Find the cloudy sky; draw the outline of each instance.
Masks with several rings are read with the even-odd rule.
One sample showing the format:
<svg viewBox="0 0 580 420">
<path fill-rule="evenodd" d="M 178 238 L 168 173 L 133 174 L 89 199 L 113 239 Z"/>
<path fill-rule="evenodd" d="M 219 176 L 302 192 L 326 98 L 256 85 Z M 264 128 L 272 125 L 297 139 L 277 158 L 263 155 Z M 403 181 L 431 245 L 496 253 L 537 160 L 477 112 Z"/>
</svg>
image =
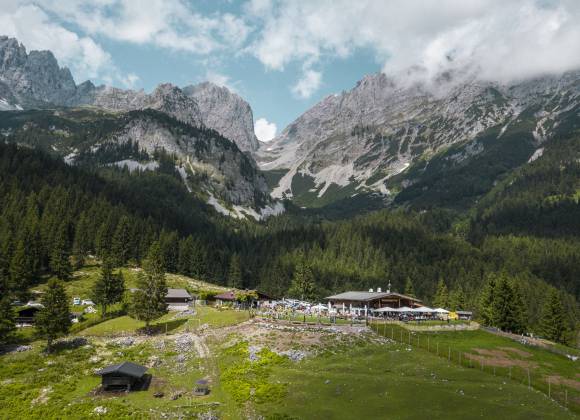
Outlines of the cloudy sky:
<svg viewBox="0 0 580 420">
<path fill-rule="evenodd" d="M 69 67 L 78 83 L 85 80 L 150 91 L 160 82 L 171 82 L 180 86 L 205 80 L 229 87 L 250 102 L 253 109 L 258 137 L 266 141 L 324 96 L 349 89 L 365 74 L 382 71 L 390 75 L 404 74 L 411 67 L 421 67 L 421 76 L 429 80 L 442 71 L 468 67 L 483 80 L 509 81 L 580 68 L 580 0 L 245 0 L 0 0 L 0 34 L 15 36 L 29 49 L 51 49 L 61 64 Z"/>
</svg>

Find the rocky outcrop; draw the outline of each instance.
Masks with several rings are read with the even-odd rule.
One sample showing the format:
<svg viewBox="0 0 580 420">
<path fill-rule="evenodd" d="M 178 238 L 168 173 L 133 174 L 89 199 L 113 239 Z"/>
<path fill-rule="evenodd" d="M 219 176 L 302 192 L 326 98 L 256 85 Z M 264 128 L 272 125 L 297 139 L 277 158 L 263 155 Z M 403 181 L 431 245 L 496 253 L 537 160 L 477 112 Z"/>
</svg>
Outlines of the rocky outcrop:
<svg viewBox="0 0 580 420">
<path fill-rule="evenodd" d="M 198 105 L 194 100 L 184 94 L 182 90 L 171 84 L 160 84 L 151 94 L 147 94 L 143 91 L 126 90 L 105 86 L 94 87 L 89 81 L 79 86 L 78 93 L 66 103 L 70 106 L 90 105 L 109 110 L 122 111 L 145 109 L 152 109 L 163 112 L 182 122 L 195 126 L 202 126 L 203 122 Z"/>
<path fill-rule="evenodd" d="M 32 51 L 27 55 L 25 47 L 13 38 L 0 36 L 0 82 L 2 86 L 0 90 L 1 97 L 8 103 L 11 99 L 13 107 L 20 106 L 24 108 L 41 106 L 49 104 L 64 104 L 76 91 L 76 85 L 68 68 L 60 68 L 53 54 L 48 51 Z"/>
<path fill-rule="evenodd" d="M 254 132 L 253 119 L 253 114 L 250 105 L 238 95 L 232 92 L 225 87 L 221 87 L 209 82 L 205 82 L 200 84 L 183 88 L 184 93 L 196 101 L 200 108 L 202 119 L 205 125 L 210 128 L 214 129 L 226 137 L 234 141 L 242 151 L 253 151 L 257 150 L 259 144 Z"/>
</svg>

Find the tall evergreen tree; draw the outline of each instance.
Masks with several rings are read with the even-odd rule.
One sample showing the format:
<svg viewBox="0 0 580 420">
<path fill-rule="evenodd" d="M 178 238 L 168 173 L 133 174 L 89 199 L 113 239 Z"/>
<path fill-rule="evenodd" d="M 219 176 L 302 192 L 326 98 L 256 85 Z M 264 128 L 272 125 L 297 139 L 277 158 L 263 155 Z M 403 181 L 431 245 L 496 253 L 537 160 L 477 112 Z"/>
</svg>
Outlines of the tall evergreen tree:
<svg viewBox="0 0 580 420">
<path fill-rule="evenodd" d="M 70 253 L 68 241 L 68 234 L 66 221 L 59 226 L 53 241 L 50 256 L 50 268 L 52 273 L 56 275 L 56 277 L 62 280 L 68 280 L 72 273 L 72 267 L 70 261 Z"/>
<path fill-rule="evenodd" d="M 39 336 L 47 340 L 47 350 L 49 353 L 52 349 L 52 342 L 59 336 L 67 334 L 70 328 L 71 324 L 69 309 L 69 299 L 66 294 L 64 286 L 62 282 L 55 279 L 51 279 L 45 292 L 41 300 L 43 307 L 36 315 L 36 328 Z"/>
<path fill-rule="evenodd" d="M 488 276 L 487 281 L 480 295 L 479 300 L 479 313 L 481 320 L 482 324 L 487 326 L 491 326 L 495 325 L 495 321 L 493 304 L 495 299 L 496 279 L 496 275 L 495 273 Z"/>
<path fill-rule="evenodd" d="M 414 287 L 410 277 L 407 277 L 405 285 L 405 295 L 412 297 L 416 297 Z"/>
<path fill-rule="evenodd" d="M 119 267 L 124 265 L 128 262 L 131 250 L 131 240 L 130 233 L 131 235 L 129 220 L 127 216 L 123 216 L 119 221 L 113 235 L 111 247 L 111 254 L 112 262 L 115 266 Z"/>
<path fill-rule="evenodd" d="M 438 283 L 436 293 L 433 300 L 433 303 L 435 307 L 445 308 L 449 307 L 449 295 L 447 287 L 443 279 L 440 279 Z"/>
<path fill-rule="evenodd" d="M 30 261 L 26 252 L 26 248 L 24 242 L 20 241 L 17 246 L 13 256 L 11 260 L 9 270 L 11 287 L 21 299 L 27 295 L 27 288 L 31 285 L 33 273 L 32 272 Z"/>
<path fill-rule="evenodd" d="M 72 252 L 75 269 L 80 269 L 84 264 L 87 256 L 91 248 L 91 243 L 89 229 L 89 221 L 84 211 L 80 216 L 75 228 Z"/>
<path fill-rule="evenodd" d="M 242 276 L 241 261 L 240 257 L 236 252 L 231 256 L 230 261 L 228 275 L 228 287 L 235 288 L 239 289 L 243 287 L 242 282 Z"/>
<path fill-rule="evenodd" d="M 108 307 L 121 301 L 125 291 L 124 280 L 121 272 L 120 271 L 116 274 L 113 273 L 113 265 L 110 259 L 106 259 L 103 263 L 100 274 L 93 287 L 92 294 L 92 298 L 95 303 L 101 307 L 101 317 L 105 317 Z"/>
<path fill-rule="evenodd" d="M 466 310 L 466 298 L 465 294 L 461 285 L 459 285 L 450 295 L 450 309 L 454 311 L 461 310 Z"/>
<path fill-rule="evenodd" d="M 192 275 L 193 251 L 194 242 L 192 237 L 190 234 L 187 238 L 180 240 L 179 244 L 178 265 L 178 272 L 185 275 L 190 276 Z"/>
<path fill-rule="evenodd" d="M 559 294 L 556 289 L 551 288 L 546 297 L 542 313 L 540 328 L 541 333 L 548 339 L 560 343 L 567 344 L 569 331 L 566 321 L 566 313 Z"/>
<path fill-rule="evenodd" d="M 165 277 L 164 260 L 159 242 L 154 242 L 151 246 L 146 259 L 143 265 L 143 271 L 139 273 L 137 281 L 137 290 L 133 293 L 130 310 L 130 315 L 134 318 L 145 322 L 148 330 L 151 322 L 167 313 L 167 305 L 165 301 L 165 297 L 167 293 L 167 287 Z"/>
<path fill-rule="evenodd" d="M 512 280 L 505 274 L 501 274 L 497 280 L 492 307 L 494 315 L 494 326 L 504 331 L 516 333 L 520 333 L 524 331 L 522 307 L 523 303 L 519 291 Z"/>
<path fill-rule="evenodd" d="M 0 343 L 4 342 L 8 338 L 10 334 L 15 328 L 15 318 L 13 309 L 11 305 L 10 299 L 6 296 L 0 299 Z"/>
<path fill-rule="evenodd" d="M 312 300 L 316 297 L 315 282 L 314 276 L 312 270 L 306 261 L 304 257 L 301 257 L 296 265 L 289 293 L 293 296 L 303 300 Z"/>
</svg>

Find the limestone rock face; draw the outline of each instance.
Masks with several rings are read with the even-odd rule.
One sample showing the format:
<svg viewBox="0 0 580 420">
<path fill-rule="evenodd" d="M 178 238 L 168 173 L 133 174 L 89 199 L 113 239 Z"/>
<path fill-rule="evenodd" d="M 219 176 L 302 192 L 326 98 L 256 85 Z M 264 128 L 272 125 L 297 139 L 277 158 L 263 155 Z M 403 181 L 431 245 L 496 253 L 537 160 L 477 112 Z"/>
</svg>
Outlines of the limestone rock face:
<svg viewBox="0 0 580 420">
<path fill-rule="evenodd" d="M 60 68 L 53 54 L 48 51 L 32 51 L 27 55 L 25 47 L 13 38 L 0 36 L 0 97 L 6 102 L 13 101 L 12 106 L 29 107 L 40 106 L 51 103 L 62 104 L 76 91 L 76 85 L 68 68 Z"/>
<path fill-rule="evenodd" d="M 254 151 L 258 149 L 259 143 L 254 133 L 253 118 L 252 110 L 249 104 L 238 95 L 232 92 L 225 87 L 221 87 L 209 82 L 205 82 L 200 84 L 183 88 L 184 93 L 194 99 L 199 105 L 203 122 L 208 127 L 214 129 L 226 137 L 234 141 L 242 151 Z"/>
</svg>

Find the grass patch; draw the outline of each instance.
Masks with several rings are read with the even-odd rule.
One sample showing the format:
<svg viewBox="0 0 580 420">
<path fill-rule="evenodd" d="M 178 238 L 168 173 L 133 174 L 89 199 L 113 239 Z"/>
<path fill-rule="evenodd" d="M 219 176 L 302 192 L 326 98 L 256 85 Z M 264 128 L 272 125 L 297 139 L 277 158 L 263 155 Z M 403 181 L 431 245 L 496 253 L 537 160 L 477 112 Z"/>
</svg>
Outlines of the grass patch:
<svg viewBox="0 0 580 420">
<path fill-rule="evenodd" d="M 408 346 L 397 344 L 383 346 L 364 343 L 337 354 L 329 354 L 295 364 L 273 366 L 270 379 L 288 384 L 288 391 L 284 398 L 274 403 L 265 403 L 258 409 L 267 418 L 318 418 L 337 419 L 388 418 L 423 419 L 428 412 L 429 418 L 453 419 L 476 418 L 547 419 L 575 418 L 572 414 L 547 398 L 538 398 L 538 393 L 528 390 L 525 386 L 488 375 L 482 375 L 473 369 L 463 368 L 448 363 L 437 356 L 413 349 L 408 352 Z"/>
</svg>

